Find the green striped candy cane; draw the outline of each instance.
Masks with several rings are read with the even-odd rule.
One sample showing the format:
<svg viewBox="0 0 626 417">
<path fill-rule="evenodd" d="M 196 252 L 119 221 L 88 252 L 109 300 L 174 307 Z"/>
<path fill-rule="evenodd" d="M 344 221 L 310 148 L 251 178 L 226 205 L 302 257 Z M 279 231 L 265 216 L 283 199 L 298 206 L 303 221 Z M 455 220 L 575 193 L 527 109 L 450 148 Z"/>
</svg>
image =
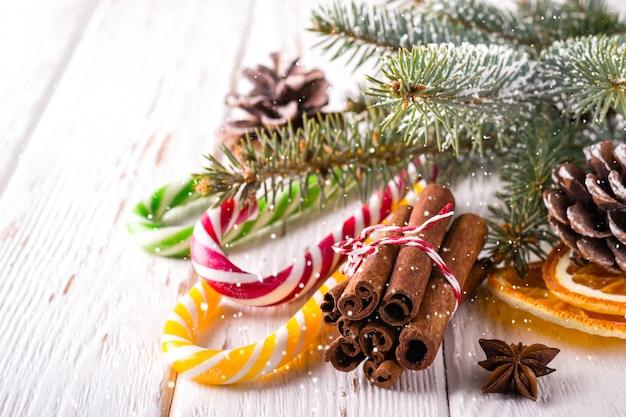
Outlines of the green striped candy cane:
<svg viewBox="0 0 626 417">
<path fill-rule="evenodd" d="M 127 223 L 127 228 L 136 244 L 148 253 L 160 256 L 180 258 L 189 257 L 189 245 L 195 224 L 203 212 L 215 205 L 217 199 L 213 196 L 204 197 L 195 190 L 195 179 L 189 179 L 169 184 L 160 188 L 137 204 L 131 212 L 131 218 Z M 318 207 L 321 199 L 331 200 L 339 195 L 339 188 L 334 181 L 325 183 L 323 194 L 316 178 L 311 176 L 308 180 L 305 200 L 300 201 L 300 184 L 295 182 L 277 193 L 275 197 L 271 195 L 260 197 L 258 201 L 258 215 L 252 220 L 245 222 L 229 232 L 224 238 L 224 244 L 232 244 L 282 220 L 292 218 Z"/>
</svg>

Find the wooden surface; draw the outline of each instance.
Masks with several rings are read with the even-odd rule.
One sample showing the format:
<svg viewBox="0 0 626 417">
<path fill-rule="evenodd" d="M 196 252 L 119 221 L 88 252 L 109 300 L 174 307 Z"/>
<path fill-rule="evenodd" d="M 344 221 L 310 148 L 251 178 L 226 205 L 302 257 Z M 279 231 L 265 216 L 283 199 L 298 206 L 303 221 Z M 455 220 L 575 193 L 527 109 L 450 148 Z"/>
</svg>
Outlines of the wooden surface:
<svg viewBox="0 0 626 417">
<path fill-rule="evenodd" d="M 280 49 L 288 57 L 301 56 L 303 65 L 323 68 L 333 85 L 331 107 L 340 107 L 342 95 L 364 79 L 312 48 L 316 38 L 305 30 L 317 1 L 243 0 L 218 1 L 180 0 L 176 2 L 95 0 L 0 1 L 0 328 L 4 336 L 0 342 L 0 416 L 175 416 L 471 416 L 514 415 L 555 416 L 623 415 L 623 387 L 626 383 L 626 340 L 596 337 L 565 329 L 513 310 L 481 289 L 475 299 L 460 308 L 449 329 L 436 361 L 426 372 L 406 372 L 392 389 L 378 389 L 368 383 L 360 370 L 341 374 L 322 361 L 321 349 L 332 332 L 327 332 L 297 359 L 291 370 L 260 381 L 228 387 L 206 387 L 177 377 L 163 362 L 159 340 L 165 318 L 176 302 L 198 279 L 189 262 L 148 256 L 130 242 L 125 226 L 126 215 L 137 201 L 160 186 L 202 168 L 202 154 L 215 150 L 214 130 L 229 116 L 222 98 L 235 88 L 242 67 L 269 62 L 269 54 Z M 552 364 L 559 371 L 539 380 L 540 392 L 537 403 L 502 395 L 481 395 L 479 390 L 489 374 L 475 364 L 484 358 L 477 341 L 482 337 L 542 343 L 562 349 Z M 229 302 L 221 306 L 223 317 L 203 342 L 213 347 L 232 346 L 253 341 L 273 331 L 299 307 L 295 304 L 268 309 L 243 308 Z M 261 248 L 253 245 L 238 261 L 269 269 L 287 259 L 339 223 L 340 213 L 293 228 Z M 465 184 L 456 190 L 460 209 L 484 213 L 484 203 L 495 184 Z M 612 1 L 624 10 L 621 0 Z"/>
</svg>

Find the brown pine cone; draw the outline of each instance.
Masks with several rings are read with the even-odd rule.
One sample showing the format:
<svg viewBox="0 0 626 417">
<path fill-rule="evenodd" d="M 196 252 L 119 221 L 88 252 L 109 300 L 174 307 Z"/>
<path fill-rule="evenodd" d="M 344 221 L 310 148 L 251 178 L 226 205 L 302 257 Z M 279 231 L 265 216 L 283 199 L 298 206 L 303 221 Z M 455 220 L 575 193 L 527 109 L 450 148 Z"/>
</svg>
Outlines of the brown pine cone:
<svg viewBox="0 0 626 417">
<path fill-rule="evenodd" d="M 235 94 L 228 95 L 225 101 L 228 106 L 240 108 L 247 113 L 247 119 L 230 121 L 221 127 L 218 134 L 223 142 L 232 150 L 247 133 L 254 139 L 255 129 L 269 129 L 285 125 L 290 121 L 295 128 L 301 126 L 303 115 L 314 116 L 330 101 L 327 92 L 329 85 L 322 71 L 318 69 L 307 71 L 299 64 L 297 58 L 284 68 L 280 53 L 272 53 L 271 57 L 273 64 L 272 68 L 260 65 L 253 69 L 245 69 L 243 74 L 253 85 L 253 89 L 245 95 Z"/>
<path fill-rule="evenodd" d="M 576 256 L 604 267 L 615 272 L 626 272 L 626 143 L 615 144 L 610 141 L 604 141 L 584 148 L 589 172 L 585 172 L 572 164 L 566 163 L 556 166 L 551 175 L 559 190 L 544 191 L 544 202 L 549 212 L 549 221 L 563 242 L 569 247 Z"/>
</svg>

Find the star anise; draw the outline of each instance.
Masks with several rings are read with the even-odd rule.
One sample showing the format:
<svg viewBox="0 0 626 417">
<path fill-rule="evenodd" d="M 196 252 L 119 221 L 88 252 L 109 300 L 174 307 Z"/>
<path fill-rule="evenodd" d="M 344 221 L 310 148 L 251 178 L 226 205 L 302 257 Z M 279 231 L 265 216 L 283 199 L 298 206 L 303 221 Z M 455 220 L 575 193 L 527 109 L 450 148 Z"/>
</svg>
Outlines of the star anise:
<svg viewBox="0 0 626 417">
<path fill-rule="evenodd" d="M 510 391 L 517 392 L 525 397 L 533 400 L 537 400 L 537 378 L 551 373 L 556 370 L 546 366 L 559 352 L 559 348 L 551 348 L 541 344 L 533 344 L 527 347 L 521 343 L 510 345 L 500 340 L 492 339 L 480 339 L 479 342 L 488 359 L 477 363 L 482 367 L 492 372 L 491 376 L 481 389 L 481 393 L 500 393 Z"/>
</svg>

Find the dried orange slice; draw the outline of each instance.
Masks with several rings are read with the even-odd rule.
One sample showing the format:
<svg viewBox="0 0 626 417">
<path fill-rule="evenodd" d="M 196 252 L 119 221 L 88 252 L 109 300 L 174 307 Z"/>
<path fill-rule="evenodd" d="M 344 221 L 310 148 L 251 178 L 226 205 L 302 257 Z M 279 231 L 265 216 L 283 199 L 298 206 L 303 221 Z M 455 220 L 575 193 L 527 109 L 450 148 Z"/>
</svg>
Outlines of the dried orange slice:
<svg viewBox="0 0 626 417">
<path fill-rule="evenodd" d="M 524 278 L 520 278 L 512 267 L 502 268 L 489 274 L 487 280 L 490 291 L 512 306 L 528 312 L 543 319 L 554 322 L 564 327 L 572 328 L 592 334 L 615 337 L 626 339 L 626 318 L 622 315 L 612 315 L 593 312 L 567 303 L 554 295 L 546 286 L 542 275 L 543 262 L 536 262 L 529 265 L 528 275 Z"/>
<path fill-rule="evenodd" d="M 570 260 L 570 249 L 561 244 L 552 250 L 545 263 L 543 272 L 546 286 L 555 296 L 570 304 L 589 310 L 600 313 L 626 316 L 626 274 L 620 273 L 612 273 L 601 267 L 590 263 L 581 267 Z"/>
</svg>

